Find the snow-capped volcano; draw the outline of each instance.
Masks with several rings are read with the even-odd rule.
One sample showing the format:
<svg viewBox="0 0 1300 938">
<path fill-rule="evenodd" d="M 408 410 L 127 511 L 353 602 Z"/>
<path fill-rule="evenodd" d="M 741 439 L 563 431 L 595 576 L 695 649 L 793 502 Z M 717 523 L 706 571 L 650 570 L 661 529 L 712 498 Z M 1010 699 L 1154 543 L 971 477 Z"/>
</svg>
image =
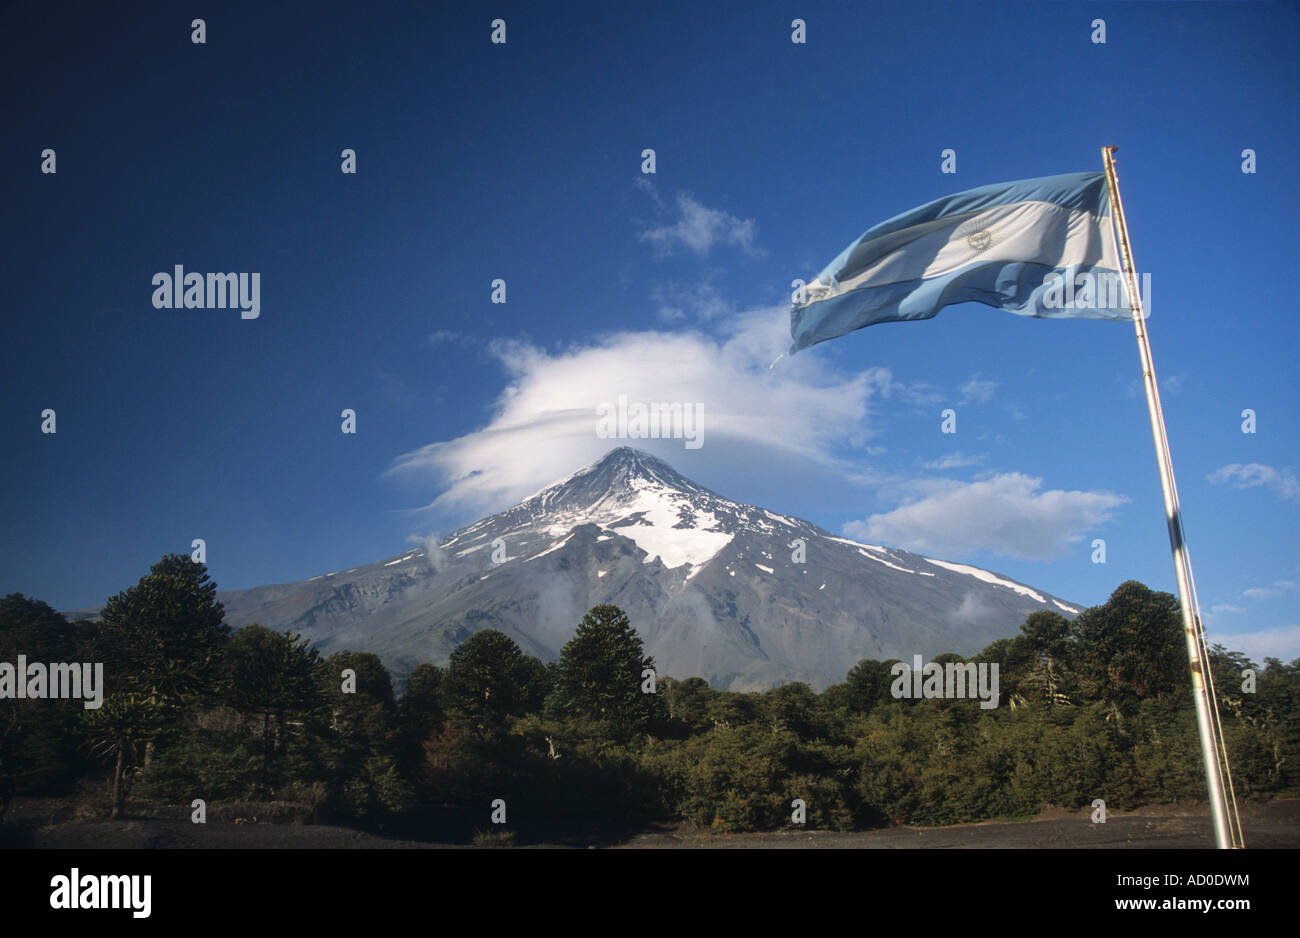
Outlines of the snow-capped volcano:
<svg viewBox="0 0 1300 938">
<path fill-rule="evenodd" d="M 667 569 L 690 568 L 688 573 L 700 570 L 743 530 L 760 530 L 775 536 L 777 519 L 793 530 L 802 526 L 811 532 L 814 527 L 729 501 L 685 478 L 661 460 L 631 447 L 621 447 L 562 481 L 548 487 L 517 506 L 462 530 L 442 545 L 461 554 L 478 548 L 489 530 L 495 538 L 539 532 L 550 538 L 564 538 L 576 527 L 589 523 L 632 540 L 645 554 L 644 563 L 660 560 Z"/>
<path fill-rule="evenodd" d="M 733 502 L 685 478 L 661 460 L 630 447 L 622 447 L 507 510 L 479 521 L 443 539 L 432 556 L 418 548 L 373 564 L 296 583 L 221 594 L 229 625 L 253 622 L 302 632 L 327 651 L 345 648 L 377 652 L 400 677 L 421 661 L 443 663 L 456 644 L 483 627 L 499 628 L 542 659 L 554 659 L 589 607 L 606 601 L 623 607 L 664 674 L 704 677 L 716 686 L 747 690 L 800 679 L 820 688 L 839 681 L 860 658 L 900 658 L 944 652 L 973 653 L 998 637 L 1014 635 L 1027 614 L 1044 608 L 1074 614 L 1079 608 L 987 570 L 834 536 L 807 521 Z"/>
</svg>

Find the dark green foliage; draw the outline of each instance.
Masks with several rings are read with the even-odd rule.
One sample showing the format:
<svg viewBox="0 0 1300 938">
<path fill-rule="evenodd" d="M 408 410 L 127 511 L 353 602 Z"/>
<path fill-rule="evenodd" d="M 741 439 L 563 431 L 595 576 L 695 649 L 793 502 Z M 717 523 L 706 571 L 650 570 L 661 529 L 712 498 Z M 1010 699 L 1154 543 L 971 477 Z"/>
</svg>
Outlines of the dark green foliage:
<svg viewBox="0 0 1300 938">
<path fill-rule="evenodd" d="M 879 661 L 863 659 L 849 671 L 844 686 L 844 701 L 851 710 L 861 713 L 868 713 L 878 705 L 892 702 L 890 687 L 893 680 L 890 673 L 890 667 L 898 660 Z"/>
<path fill-rule="evenodd" d="M 762 718 L 762 706 L 759 695 L 722 691 L 711 698 L 708 705 L 707 714 L 714 728 L 726 728 L 753 723 Z"/>
<path fill-rule="evenodd" d="M 427 730 L 431 730 L 442 723 L 443 713 L 440 701 L 440 690 L 443 671 L 430 663 L 423 663 L 415 668 L 407 678 L 399 708 L 404 719 Z"/>
<path fill-rule="evenodd" d="M 603 724 L 614 739 L 626 740 L 646 732 L 662 709 L 657 693 L 644 693 L 645 672 L 654 670 L 653 658 L 646 655 L 640 638 L 621 609 L 612 605 L 597 605 L 590 610 L 579 625 L 574 636 L 562 649 L 555 691 L 561 713 L 571 718 L 585 718 Z"/>
<path fill-rule="evenodd" d="M 258 753 L 260 785 L 268 795 L 280 781 L 280 762 L 288 752 L 290 735 L 301 735 L 304 728 L 319 716 L 324 699 L 316 681 L 321 658 L 305 639 L 290 632 L 276 633 L 256 624 L 249 624 L 233 635 L 226 656 L 226 695 L 231 708 L 261 723 Z"/>
<path fill-rule="evenodd" d="M 1178 599 L 1170 594 L 1152 591 L 1137 581 L 1127 581 L 1117 588 L 1106 604 L 1085 610 L 1072 622 L 1070 647 L 1081 692 L 1089 698 L 1106 702 L 1118 717 L 1129 715 L 1140 701 L 1177 693 L 1190 700 L 1190 678 Z"/>
<path fill-rule="evenodd" d="M 702 677 L 692 677 L 680 681 L 667 676 L 660 681 L 658 691 L 665 703 L 668 714 L 671 735 L 682 738 L 698 734 L 713 727 L 713 723 L 710 714 L 710 704 L 717 694 Z"/>
<path fill-rule="evenodd" d="M 500 631 L 481 630 L 456 648 L 446 669 L 420 664 L 395 701 L 391 677 L 376 655 L 344 651 L 323 659 L 302 637 L 250 625 L 228 637 L 203 568 L 175 555 L 164 559 L 135 587 L 111 599 L 103 624 L 70 625 L 49 607 L 16 594 L 0 600 L 0 660 L 108 660 L 103 708 L 86 712 L 79 701 L 0 701 L 0 813 L 11 790 L 51 794 L 95 770 L 111 778 L 116 814 L 131 797 L 187 805 L 191 799 L 296 801 L 341 820 L 467 843 L 478 829 L 503 840 L 590 842 L 630 833 L 652 820 L 686 820 L 723 832 L 793 828 L 796 803 L 803 802 L 805 829 L 850 829 L 889 823 L 942 824 L 1031 816 L 1048 805 L 1083 811 L 1098 797 L 1114 810 L 1205 795 L 1178 603 L 1135 582 L 1122 583 L 1107 603 L 1070 620 L 1049 611 L 1030 615 L 1016 637 L 998 640 L 966 662 L 999 665 L 1000 706 L 985 710 L 973 699 L 893 699 L 891 661 L 863 660 L 821 695 L 797 681 L 758 694 L 717 691 L 700 678 L 659 677 L 655 693 L 642 692 L 642 671 L 654 667 L 632 625 L 616 606 L 592 608 L 556 661 L 544 666 Z M 1215 646 L 1208 659 L 1239 799 L 1300 791 L 1300 660 L 1257 667 L 1243 655 Z M 504 830 L 488 827 L 491 802 L 505 799 L 510 819 Z M 938 655 L 935 663 L 963 663 L 958 655 Z"/>
<path fill-rule="evenodd" d="M 68 791 L 86 761 L 78 750 L 78 732 L 84 708 L 82 700 L 60 700 L 0 699 L 0 813 L 7 800 L 3 793 L 50 794 Z M 0 600 L 0 661 L 16 667 L 19 655 L 25 655 L 27 661 L 44 663 L 91 661 L 83 652 L 86 637 L 47 604 L 13 593 Z"/>
<path fill-rule="evenodd" d="M 322 691 L 336 709 L 363 701 L 369 704 L 377 704 L 389 712 L 396 706 L 391 676 L 375 654 L 344 651 L 333 654 L 324 660 L 319 671 Z M 344 675 L 345 670 L 353 672 L 355 683 Z"/>
<path fill-rule="evenodd" d="M 160 746 L 137 792 L 159 802 L 188 804 L 196 796 L 208 802 L 273 800 L 302 768 L 299 756 L 304 741 L 298 736 L 282 741 L 278 755 L 268 755 L 262 718 L 240 713 L 225 705 L 204 709 L 194 708 L 185 713 L 182 724 L 167 745 Z"/>
<path fill-rule="evenodd" d="M 801 740 L 824 739 L 831 733 L 831 720 L 823 710 L 823 704 L 816 693 L 804 682 L 795 682 L 776 687 L 761 696 L 766 718 L 773 732 L 791 731 Z"/>
<path fill-rule="evenodd" d="M 477 632 L 454 650 L 441 683 L 440 693 L 448 719 L 458 730 L 481 740 L 497 738 L 504 734 L 509 718 L 540 709 L 546 692 L 546 668 L 537 659 L 525 656 L 516 643 L 502 632 L 488 629 Z"/>
<path fill-rule="evenodd" d="M 399 741 L 399 759 L 404 775 L 412 778 L 417 771 L 422 754 L 422 745 L 434 732 L 442 727 L 445 717 L 441 699 L 442 670 L 428 662 L 419 665 L 408 675 L 398 707 Z"/>
<path fill-rule="evenodd" d="M 107 693 L 100 707 L 87 712 L 85 720 L 87 746 L 93 755 L 113 760 L 114 768 L 112 795 L 114 818 L 122 816 L 127 792 L 127 775 L 143 756 L 142 748 L 157 738 L 167 722 L 168 710 L 155 698 L 140 692 L 125 690 Z"/>
<path fill-rule="evenodd" d="M 400 752 L 397 713 L 391 678 L 378 657 L 369 653 L 339 652 L 322 661 L 318 672 L 327 711 L 328 730 L 320 746 L 320 756 L 328 775 L 330 794 L 327 807 L 344 815 L 380 823 L 410 808 L 414 794 L 410 785 L 397 770 Z"/>
<path fill-rule="evenodd" d="M 645 752 L 644 763 L 660 780 L 662 808 L 667 817 L 678 817 L 725 832 L 792 827 L 793 800 L 804 799 L 807 811 L 805 827 L 812 829 L 852 829 L 856 815 L 854 793 L 848 784 L 849 750 L 820 743 L 803 743 L 794 732 L 751 725 L 721 727 L 678 744 L 652 743 Z"/>
<path fill-rule="evenodd" d="M 211 693 L 219 679 L 220 659 L 230 630 L 223 624 L 223 607 L 215 600 L 216 584 L 210 580 L 205 566 L 180 553 L 164 556 L 137 585 L 110 598 L 103 609 L 100 632 L 108 683 L 115 688 L 143 694 L 165 709 L 174 708 L 193 695 Z"/>
<path fill-rule="evenodd" d="M 980 660 L 999 663 L 1001 675 L 1000 687 L 1002 700 L 1014 707 L 1030 705 L 1069 706 L 1078 695 L 1078 679 L 1070 663 L 1080 659 L 1071 646 L 1072 623 L 1057 613 L 1041 610 L 1030 615 L 1022 626 L 1020 635 L 1008 640 L 1001 640 L 981 653 Z"/>
<path fill-rule="evenodd" d="M 1276 658 L 1265 658 L 1266 669 L 1262 670 L 1245 656 L 1216 645 L 1210 649 L 1211 669 L 1230 761 L 1239 779 L 1242 794 L 1250 794 L 1259 787 L 1266 791 L 1293 790 L 1300 784 L 1300 766 L 1294 753 L 1295 742 L 1300 738 L 1300 659 L 1284 664 Z"/>
<path fill-rule="evenodd" d="M 114 814 L 121 813 L 125 774 L 133 773 L 137 763 L 147 773 L 156 744 L 166 742 L 181 722 L 183 709 L 203 698 L 212 701 L 220 684 L 222 659 L 230 630 L 223 624 L 223 607 L 215 600 L 216 584 L 209 579 L 206 567 L 181 554 L 166 554 L 136 585 L 110 598 L 103 609 L 98 635 L 107 686 L 115 704 L 112 715 L 102 714 L 93 720 L 101 752 L 107 745 L 105 733 L 115 739 Z"/>
</svg>

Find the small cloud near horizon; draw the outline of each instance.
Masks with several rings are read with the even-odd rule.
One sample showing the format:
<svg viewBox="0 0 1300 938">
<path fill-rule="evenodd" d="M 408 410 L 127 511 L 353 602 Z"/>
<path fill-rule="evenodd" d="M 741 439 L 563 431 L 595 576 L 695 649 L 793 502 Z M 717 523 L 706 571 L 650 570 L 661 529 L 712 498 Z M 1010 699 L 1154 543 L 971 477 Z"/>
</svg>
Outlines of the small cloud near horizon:
<svg viewBox="0 0 1300 938">
<path fill-rule="evenodd" d="M 893 510 L 844 525 L 844 534 L 876 543 L 894 545 L 935 557 L 969 557 L 981 551 L 1026 560 L 1043 561 L 1057 559 L 1066 554 L 1071 546 L 1113 518 L 1113 512 L 1129 499 L 1108 491 L 1042 490 L 1043 479 L 1012 471 L 971 482 L 931 480 L 911 484 L 923 496 Z"/>
<path fill-rule="evenodd" d="M 1247 464 L 1233 463 L 1224 466 L 1207 476 L 1207 480 L 1213 484 L 1226 484 L 1235 489 L 1265 487 L 1283 499 L 1290 500 L 1300 498 L 1300 482 L 1289 467 L 1281 470 L 1268 465 L 1256 463 Z"/>
</svg>

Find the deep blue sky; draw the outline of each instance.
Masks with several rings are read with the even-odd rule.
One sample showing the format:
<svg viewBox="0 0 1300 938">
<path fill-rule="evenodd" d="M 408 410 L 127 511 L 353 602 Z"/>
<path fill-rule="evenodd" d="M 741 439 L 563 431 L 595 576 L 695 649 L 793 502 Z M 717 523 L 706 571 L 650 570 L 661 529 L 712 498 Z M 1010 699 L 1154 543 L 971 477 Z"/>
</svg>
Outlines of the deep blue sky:
<svg viewBox="0 0 1300 938">
<path fill-rule="evenodd" d="M 211 574 L 224 589 L 290 581 L 373 561 L 507 505 L 618 444 L 573 430 L 616 394 L 704 403 L 707 440 L 698 451 L 671 440 L 640 443 L 714 491 L 850 533 L 899 532 L 889 543 L 996 570 L 1079 603 L 1098 603 L 1127 578 L 1175 589 L 1131 325 L 1027 320 L 969 303 L 927 322 L 876 326 L 775 364 L 790 280 L 811 277 L 866 227 L 938 196 L 997 181 L 1101 169 L 1100 146 L 1115 143 L 1137 265 L 1152 274 L 1151 335 L 1202 603 L 1213 637 L 1258 654 L 1300 655 L 1296 407 L 1297 7 L 1271 4 L 800 3 L 387 5 L 29 5 L 0 13 L 4 86 L 4 441 L 0 594 L 18 590 L 64 609 L 93 605 L 139 578 L 158 557 L 205 537 Z M 245 322 L 235 310 L 154 310 L 151 276 L 180 262 L 190 271 L 260 271 L 262 316 Z M 1027 522 L 955 534 L 943 511 Z M 943 408 L 958 410 L 958 434 L 939 434 Z M 189 21 L 204 16 L 208 43 L 191 44 Z M 342 408 L 358 411 L 357 435 L 340 433 Z M 489 43 L 492 18 L 507 20 L 507 44 Z M 957 150 L 957 175 L 939 173 L 942 149 Z M 358 174 L 340 173 L 342 148 L 357 150 Z M 57 410 L 58 434 L 40 434 L 42 409 Z M 57 150 L 57 175 L 40 174 L 43 148 Z M 807 44 L 790 43 L 793 18 L 807 20 Z M 507 304 L 488 301 L 496 277 L 508 281 Z M 657 150 L 657 174 L 640 173 L 644 147 Z M 1258 433 L 1241 433 L 1242 409 L 1258 412 Z M 1242 149 L 1257 151 L 1258 173 L 1241 173 Z M 1089 41 L 1095 17 L 1106 19 L 1107 44 Z M 1096 537 L 1107 541 L 1107 564 L 1090 562 Z"/>
</svg>

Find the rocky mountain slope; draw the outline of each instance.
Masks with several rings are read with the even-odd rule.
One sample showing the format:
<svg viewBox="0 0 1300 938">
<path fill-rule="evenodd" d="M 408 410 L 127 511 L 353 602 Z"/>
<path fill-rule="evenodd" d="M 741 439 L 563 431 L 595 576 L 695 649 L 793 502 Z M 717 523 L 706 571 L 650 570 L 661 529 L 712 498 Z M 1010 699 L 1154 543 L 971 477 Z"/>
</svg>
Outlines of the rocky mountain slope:
<svg viewBox="0 0 1300 938">
<path fill-rule="evenodd" d="M 439 542 L 368 565 L 295 583 L 219 593 L 232 628 L 251 622 L 304 633 L 325 652 L 343 649 L 376 652 L 400 679 L 421 661 L 444 663 L 455 646 L 480 628 L 496 628 L 512 636 L 527 653 L 554 660 L 589 607 L 613 602 L 627 612 L 662 674 L 705 677 L 714 687 L 747 690 L 803 679 L 818 689 L 840 681 L 860 658 L 901 658 L 945 652 L 974 653 L 996 638 L 1014 635 L 1027 615 L 1042 608 L 1073 615 L 1078 607 L 983 569 L 838 537 L 806 521 L 734 502 L 699 486 L 647 453 L 623 447 L 506 511 L 478 521 Z"/>
</svg>

